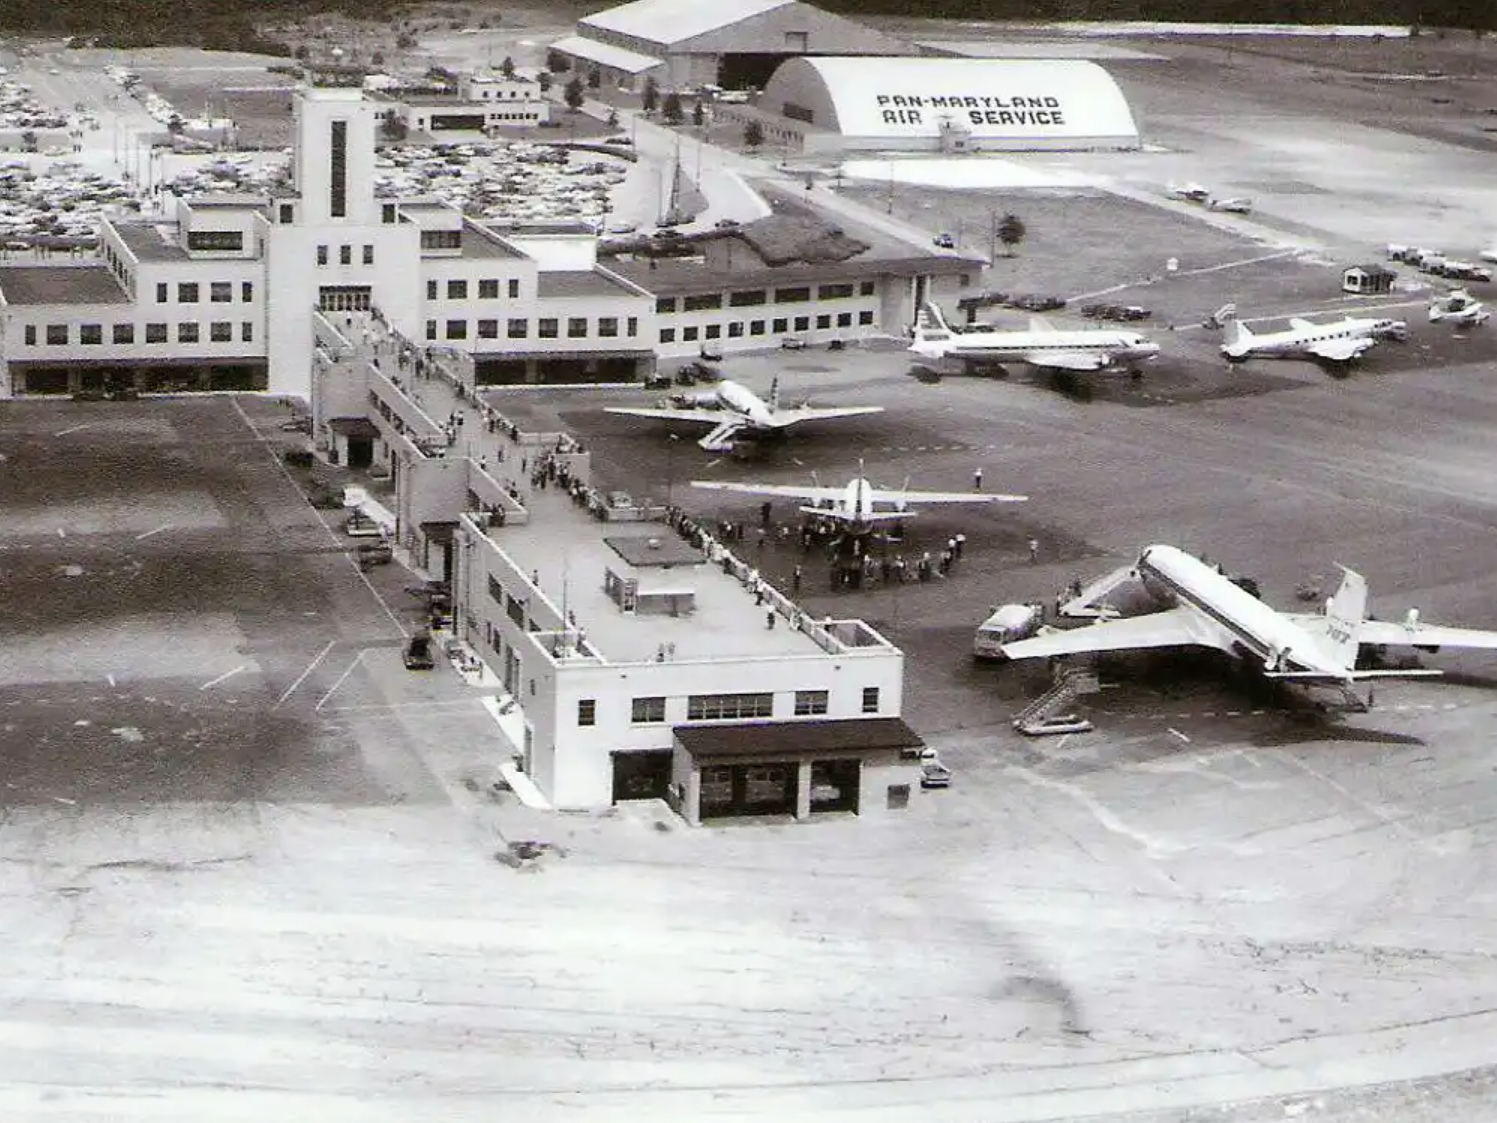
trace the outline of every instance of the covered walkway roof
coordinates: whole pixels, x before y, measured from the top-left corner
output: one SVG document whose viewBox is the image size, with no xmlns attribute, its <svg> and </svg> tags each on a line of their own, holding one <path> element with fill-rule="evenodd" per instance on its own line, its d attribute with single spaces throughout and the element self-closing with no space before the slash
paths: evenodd
<svg viewBox="0 0 1497 1123">
<path fill-rule="evenodd" d="M 657 57 L 645 55 L 619 47 L 574 35 L 559 40 L 551 44 L 551 49 L 560 53 L 586 59 L 611 68 L 629 73 L 636 74 L 663 64 L 663 60 Z"/>
</svg>

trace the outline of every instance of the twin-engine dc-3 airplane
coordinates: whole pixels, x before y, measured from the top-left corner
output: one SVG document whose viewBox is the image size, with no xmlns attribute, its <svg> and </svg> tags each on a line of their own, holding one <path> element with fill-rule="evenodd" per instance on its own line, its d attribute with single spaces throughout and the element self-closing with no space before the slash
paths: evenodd
<svg viewBox="0 0 1497 1123">
<path fill-rule="evenodd" d="M 1366 620 L 1367 586 L 1360 574 L 1344 568 L 1341 585 L 1319 614 L 1280 613 L 1245 591 L 1215 569 L 1171 545 L 1152 545 L 1142 552 L 1133 570 L 1146 586 L 1171 598 L 1176 606 L 1157 613 L 1110 620 L 1006 644 L 1001 650 L 1011 659 L 1186 646 L 1213 648 L 1259 664 L 1267 678 L 1347 689 L 1356 681 L 1384 677 L 1419 677 L 1439 675 L 1439 670 L 1357 670 L 1355 665 L 1360 645 L 1408 646 L 1431 651 L 1443 647 L 1497 649 L 1497 632 L 1423 624 L 1414 609 L 1401 621 Z"/>
<path fill-rule="evenodd" d="M 712 425 L 713 429 L 697 442 L 702 448 L 711 451 L 731 451 L 734 437 L 743 432 L 762 434 L 779 433 L 793 425 L 807 421 L 826 420 L 883 412 L 883 406 L 815 407 L 809 405 L 781 406 L 778 379 L 774 379 L 768 399 L 763 399 L 741 384 L 728 380 L 718 382 L 706 400 L 694 399 L 702 404 L 671 407 L 606 407 L 605 412 L 660 420 L 697 422 Z"/>
<path fill-rule="evenodd" d="M 1239 320 L 1231 319 L 1226 322 L 1221 352 L 1231 363 L 1259 358 L 1310 360 L 1326 364 L 1343 364 L 1353 362 L 1378 342 L 1379 336 L 1406 329 L 1402 321 L 1348 317 L 1340 321 L 1321 325 L 1301 318 L 1290 319 L 1290 329 L 1274 332 L 1255 333 Z"/>
<path fill-rule="evenodd" d="M 954 332 L 935 303 L 925 302 L 917 316 L 910 351 L 932 361 L 947 358 L 989 360 L 997 363 L 1018 362 L 1041 368 L 1075 371 L 1096 371 L 1116 366 L 1132 367 L 1137 362 L 1155 359 L 1161 348 L 1136 331 L 1109 329 L 1060 330 L 1037 316 L 1031 319 L 1028 331 L 1007 331 L 995 330 Z"/>
<path fill-rule="evenodd" d="M 877 487 L 863 475 L 860 464 L 859 475 L 843 487 L 792 485 L 705 481 L 690 481 L 694 488 L 800 500 L 802 512 L 846 523 L 856 527 L 866 527 L 881 522 L 901 521 L 919 513 L 910 508 L 924 505 L 970 504 L 1026 501 L 1028 497 L 1021 495 L 968 492 L 938 492 L 886 489 Z"/>
</svg>

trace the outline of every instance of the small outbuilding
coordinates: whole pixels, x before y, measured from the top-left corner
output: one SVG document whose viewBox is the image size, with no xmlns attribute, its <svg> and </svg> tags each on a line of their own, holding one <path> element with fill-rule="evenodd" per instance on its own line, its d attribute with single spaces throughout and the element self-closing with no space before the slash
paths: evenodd
<svg viewBox="0 0 1497 1123">
<path fill-rule="evenodd" d="M 1359 264 L 1346 269 L 1343 273 L 1342 288 L 1345 292 L 1363 295 L 1385 294 L 1392 291 L 1396 276 L 1395 272 L 1379 264 Z"/>
</svg>

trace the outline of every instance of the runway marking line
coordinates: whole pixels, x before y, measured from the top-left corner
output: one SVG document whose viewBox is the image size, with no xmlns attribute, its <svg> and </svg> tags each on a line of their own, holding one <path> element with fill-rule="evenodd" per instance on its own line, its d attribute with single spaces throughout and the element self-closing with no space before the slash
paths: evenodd
<svg viewBox="0 0 1497 1123">
<path fill-rule="evenodd" d="M 171 528 L 172 524 L 163 524 L 137 535 L 135 540 L 140 541 Z"/>
<path fill-rule="evenodd" d="M 273 705 L 272 710 L 277 709 L 295 691 L 336 644 L 337 640 L 329 640 L 326 645 L 311 661 L 301 673 L 286 689 Z"/>
<path fill-rule="evenodd" d="M 54 435 L 59 437 L 77 432 L 90 427 L 93 424 L 90 422 L 86 422 L 59 431 Z"/>
<path fill-rule="evenodd" d="M 362 661 L 367 649 L 361 649 L 356 655 L 348 667 L 316 704 L 313 709 L 320 712 L 325 704 L 342 685 Z"/>
<path fill-rule="evenodd" d="M 248 669 L 248 664 L 241 664 L 199 686 L 199 691 L 204 691 L 223 682 L 232 677 Z"/>
</svg>

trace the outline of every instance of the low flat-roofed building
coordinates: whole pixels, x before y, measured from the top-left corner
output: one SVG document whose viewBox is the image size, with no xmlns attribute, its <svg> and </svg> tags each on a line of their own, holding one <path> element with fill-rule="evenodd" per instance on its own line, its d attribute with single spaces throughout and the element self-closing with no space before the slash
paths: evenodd
<svg viewBox="0 0 1497 1123">
<path fill-rule="evenodd" d="M 904 655 L 861 620 L 814 620 L 757 577 L 757 572 L 709 539 L 695 545 L 663 522 L 615 520 L 646 518 L 652 509 L 616 502 L 590 508 L 556 484 L 524 496 L 526 518 L 497 524 L 468 512 L 461 517 L 455 543 L 454 603 L 458 633 L 490 661 L 525 715 L 524 770 L 557 807 L 591 807 L 631 798 L 665 798 L 685 809 L 692 765 L 677 762 L 682 730 L 753 723 L 776 731 L 777 745 L 796 743 L 796 732 L 868 718 L 899 719 Z M 751 800 L 725 813 L 797 810 L 797 787 L 788 807 Z M 816 759 L 862 760 L 854 736 L 836 752 Z M 892 786 L 918 781 L 918 767 L 906 759 Z M 882 794 L 850 809 L 887 805 Z M 812 758 L 781 753 L 774 761 L 794 763 Z M 886 767 L 887 746 L 878 746 L 879 767 Z M 709 798 L 708 818 L 720 810 Z"/>
<path fill-rule="evenodd" d="M 376 95 L 384 105 L 384 114 L 398 118 L 410 130 L 426 133 L 438 138 L 452 132 L 490 134 L 502 128 L 535 128 L 550 118 L 550 104 L 542 93 L 537 79 L 517 74 L 508 78 L 498 71 L 480 71 L 459 77 L 457 89 L 450 94 L 403 92 L 397 88 L 378 91 Z"/>
</svg>

